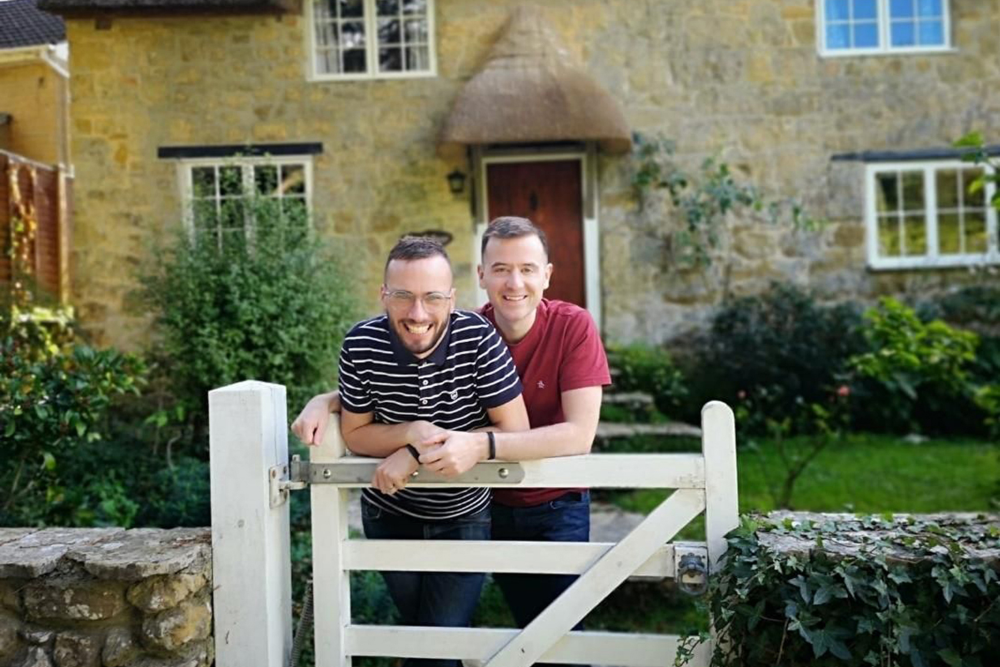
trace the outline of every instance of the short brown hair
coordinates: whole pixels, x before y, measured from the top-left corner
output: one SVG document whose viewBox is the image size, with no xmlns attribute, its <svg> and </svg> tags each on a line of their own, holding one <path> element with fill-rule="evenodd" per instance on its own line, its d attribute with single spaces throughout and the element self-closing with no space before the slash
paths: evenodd
<svg viewBox="0 0 1000 667">
<path fill-rule="evenodd" d="M 414 236 L 407 235 L 401 238 L 390 251 L 384 269 L 384 276 L 390 262 L 394 260 L 413 261 L 438 256 L 443 257 L 451 268 L 450 258 L 442 245 L 436 240 L 428 237 Z"/>
<path fill-rule="evenodd" d="M 505 239 L 534 235 L 538 237 L 542 245 L 547 259 L 549 255 L 549 248 L 547 238 L 543 230 L 535 225 L 530 219 L 516 216 L 502 216 L 491 221 L 483 234 L 481 245 L 481 257 L 484 256 L 488 241 L 492 238 Z"/>
</svg>

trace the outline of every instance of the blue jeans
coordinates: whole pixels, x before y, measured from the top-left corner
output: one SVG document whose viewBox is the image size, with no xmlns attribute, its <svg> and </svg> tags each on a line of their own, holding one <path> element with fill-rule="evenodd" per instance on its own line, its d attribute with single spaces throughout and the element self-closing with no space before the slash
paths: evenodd
<svg viewBox="0 0 1000 667">
<path fill-rule="evenodd" d="M 569 492 L 559 498 L 536 506 L 526 507 L 512 507 L 496 504 L 492 504 L 493 540 L 515 540 L 577 542 L 588 542 L 590 530 L 590 491 L 579 492 Z M 542 611 L 577 579 L 577 575 L 494 574 L 493 578 L 499 586 L 512 612 L 518 627 L 524 628 Z M 574 630 L 583 630 L 582 622 L 574 626 Z"/>
<path fill-rule="evenodd" d="M 486 575 L 479 573 L 434 573 L 387 571 L 382 574 L 404 625 L 451 627 L 469 627 Z M 368 539 L 387 539 L 490 540 L 490 513 L 488 508 L 471 515 L 450 520 L 430 522 L 392 514 L 362 499 L 361 506 L 364 531 Z M 403 663 L 407 667 L 460 667 L 459 660 L 410 658 Z"/>
</svg>

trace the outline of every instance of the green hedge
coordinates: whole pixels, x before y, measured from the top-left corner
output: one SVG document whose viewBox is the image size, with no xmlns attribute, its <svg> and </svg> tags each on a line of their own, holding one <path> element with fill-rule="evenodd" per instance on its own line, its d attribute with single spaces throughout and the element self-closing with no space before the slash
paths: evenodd
<svg viewBox="0 0 1000 667">
<path fill-rule="evenodd" d="M 717 627 L 730 641 L 715 647 L 712 667 L 798 665 L 950 667 L 989 667 L 1000 664 L 1000 530 L 995 520 L 934 520 L 930 517 L 869 517 L 815 521 L 745 519 L 741 528 L 730 535 L 726 563 L 711 579 L 708 601 Z"/>
</svg>

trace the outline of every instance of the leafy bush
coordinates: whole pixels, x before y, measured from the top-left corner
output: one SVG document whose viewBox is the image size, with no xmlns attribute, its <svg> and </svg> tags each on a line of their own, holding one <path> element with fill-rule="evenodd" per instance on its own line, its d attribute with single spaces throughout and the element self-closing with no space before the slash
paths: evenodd
<svg viewBox="0 0 1000 667">
<path fill-rule="evenodd" d="M 993 666 L 1000 651 L 1000 585 L 994 563 L 985 562 L 979 553 L 1000 548 L 1000 532 L 995 524 L 959 522 L 942 523 L 914 518 L 898 520 L 866 518 L 797 525 L 790 519 L 780 522 L 745 521 L 742 527 L 728 538 L 729 549 L 723 567 L 710 578 L 708 598 L 716 629 L 729 639 L 715 648 L 712 667 L 747 667 L 806 664 L 855 666 L 910 665 L 917 667 Z M 774 532 L 784 540 L 795 540 L 795 549 L 774 549 Z M 865 534 L 869 529 L 882 529 L 879 534 Z"/>
<path fill-rule="evenodd" d="M 688 393 L 682 373 L 675 365 L 669 353 L 665 350 L 642 345 L 616 346 L 612 345 L 607 348 L 610 364 L 619 370 L 619 374 L 615 379 L 616 388 L 622 391 L 639 391 L 647 393 L 653 397 L 657 409 L 666 414 L 676 414 L 677 410 Z"/>
<path fill-rule="evenodd" d="M 27 318 L 15 317 L 0 323 L 0 431 L 0 487 L 3 499 L 0 503 L 0 525 L 31 525 L 51 522 L 65 504 L 67 485 L 74 481 L 61 464 L 78 450 L 92 450 L 105 435 L 109 410 L 116 396 L 138 391 L 145 370 L 139 359 L 113 350 L 98 350 L 71 342 L 72 338 L 63 325 L 50 326 Z M 108 513 L 128 516 L 134 512 L 117 492 L 110 477 L 102 489 L 97 490 Z"/>
<path fill-rule="evenodd" d="M 195 425 L 195 440 L 202 435 L 207 415 L 207 392 L 211 389 L 248 378 L 286 385 L 290 405 L 300 405 L 319 389 L 327 389 L 335 379 L 340 340 L 355 318 L 355 308 L 342 267 L 345 261 L 310 235 L 304 209 L 279 207 L 275 201 L 264 198 L 233 199 L 215 223 L 203 223 L 194 234 L 179 233 L 170 247 L 157 249 L 142 278 L 142 304 L 155 313 L 158 338 L 155 357 L 169 394 L 182 406 L 184 418 Z M 251 234 L 244 233 L 244 226 L 253 228 Z M 225 226 L 235 218 L 237 227 Z"/>
<path fill-rule="evenodd" d="M 871 350 L 851 358 L 850 365 L 863 377 L 874 381 L 877 385 L 871 406 L 877 406 L 880 421 L 891 428 L 920 429 L 955 419 L 951 407 L 957 400 L 969 406 L 973 391 L 968 370 L 974 361 L 978 338 L 975 333 L 954 329 L 939 319 L 925 323 L 919 319 L 914 310 L 891 298 L 883 298 L 879 307 L 866 311 L 864 333 Z"/>
<path fill-rule="evenodd" d="M 694 392 L 700 403 L 713 398 L 735 404 L 748 398 L 754 402 L 755 414 L 740 423 L 741 428 L 760 434 L 767 430 L 760 414 L 779 421 L 801 415 L 802 405 L 823 403 L 834 389 L 842 384 L 848 369 L 847 358 L 868 348 L 860 332 L 860 309 L 852 303 L 829 306 L 820 306 L 811 295 L 789 284 L 774 283 L 768 292 L 758 296 L 743 297 L 724 304 L 713 319 L 709 337 L 690 376 L 696 384 Z"/>
</svg>

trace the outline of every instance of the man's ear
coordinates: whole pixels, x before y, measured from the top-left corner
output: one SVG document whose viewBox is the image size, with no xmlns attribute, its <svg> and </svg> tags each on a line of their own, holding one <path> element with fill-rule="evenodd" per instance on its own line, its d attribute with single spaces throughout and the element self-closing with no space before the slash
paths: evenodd
<svg viewBox="0 0 1000 667">
<path fill-rule="evenodd" d="M 485 275 L 484 269 L 482 264 L 477 264 L 477 270 L 479 285 L 481 288 L 485 289 L 485 285 L 483 284 Z"/>
<path fill-rule="evenodd" d="M 553 263 L 548 263 L 545 267 L 544 271 L 545 273 L 545 284 L 543 289 L 548 289 L 550 281 L 554 268 Z"/>
</svg>

